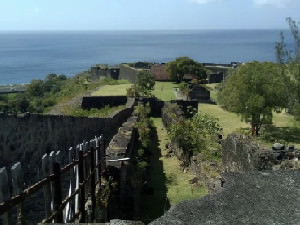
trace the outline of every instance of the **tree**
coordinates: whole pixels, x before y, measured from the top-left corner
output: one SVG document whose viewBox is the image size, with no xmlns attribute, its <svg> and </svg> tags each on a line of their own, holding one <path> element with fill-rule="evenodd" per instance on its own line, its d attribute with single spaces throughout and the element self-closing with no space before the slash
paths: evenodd
<svg viewBox="0 0 300 225">
<path fill-rule="evenodd" d="M 137 79 L 136 88 L 139 96 L 150 96 L 152 91 L 154 90 L 155 81 L 152 75 L 147 71 L 142 71 L 138 73 Z"/>
<path fill-rule="evenodd" d="M 259 135 L 259 130 L 262 124 L 272 122 L 272 114 L 273 110 L 278 111 L 285 107 L 286 107 L 287 93 L 285 89 L 285 77 L 282 73 L 278 64 L 268 62 L 260 63 L 255 61 L 246 64 L 239 67 L 230 74 L 222 85 L 218 93 L 218 99 L 220 103 L 224 105 L 227 110 L 240 114 L 242 119 L 251 124 L 251 131 L 252 135 Z"/>
<path fill-rule="evenodd" d="M 32 80 L 30 84 L 27 87 L 27 91 L 29 94 L 29 95 L 33 96 L 37 96 L 42 97 L 44 94 L 44 82 L 41 80 Z"/>
<path fill-rule="evenodd" d="M 188 98 L 190 90 L 189 85 L 185 82 L 183 82 L 179 84 L 179 90 L 184 97 L 185 95 L 185 99 L 188 100 Z"/>
<path fill-rule="evenodd" d="M 292 48 L 288 48 L 285 42 L 285 38 L 283 32 L 280 33 L 280 41 L 276 43 L 275 47 L 276 53 L 277 62 L 281 65 L 281 70 L 282 74 L 286 74 L 286 89 L 288 96 L 288 106 L 289 112 L 293 114 L 297 120 L 300 120 L 300 31 L 298 26 L 296 22 L 289 17 L 286 19 L 290 29 L 293 38 L 294 44 L 293 42 Z"/>
<path fill-rule="evenodd" d="M 172 61 L 167 64 L 167 70 L 170 74 L 170 78 L 178 83 L 182 81 L 185 74 L 191 74 L 195 75 L 198 80 L 206 79 L 207 75 L 206 76 L 206 71 L 202 64 L 197 62 L 192 59 L 188 57 L 179 57 L 174 61 Z"/>
<path fill-rule="evenodd" d="M 214 150 L 217 145 L 217 133 L 219 129 L 218 119 L 206 114 L 198 113 L 188 120 L 183 117 L 176 118 L 176 120 L 169 124 L 168 130 L 171 139 L 177 141 L 180 147 L 182 147 L 184 151 L 189 153 L 189 156 L 196 155 L 201 152 L 203 157 L 210 158 L 213 154 L 212 150 Z"/>
</svg>

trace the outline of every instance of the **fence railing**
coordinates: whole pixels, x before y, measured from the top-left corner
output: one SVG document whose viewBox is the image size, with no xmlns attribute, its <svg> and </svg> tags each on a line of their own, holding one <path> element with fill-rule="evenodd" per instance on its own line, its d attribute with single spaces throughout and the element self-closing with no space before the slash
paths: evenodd
<svg viewBox="0 0 300 225">
<path fill-rule="evenodd" d="M 94 214 L 96 205 L 96 193 L 100 190 L 101 180 L 101 174 L 104 170 L 105 162 L 105 147 L 103 135 L 87 142 L 85 141 L 79 145 L 69 148 L 68 152 L 53 151 L 49 154 L 44 154 L 42 158 L 42 170 L 43 178 L 31 186 L 24 189 L 24 180 L 21 162 L 18 162 L 11 167 L 10 174 L 7 168 L 0 168 L 0 215 L 4 225 L 8 225 L 12 224 L 12 209 L 16 207 L 17 211 L 17 224 L 22 225 L 26 223 L 26 217 L 23 207 L 24 200 L 30 197 L 38 191 L 43 191 L 44 199 L 44 218 L 43 223 L 62 223 L 78 221 L 79 222 L 92 222 L 94 218 Z M 62 189 L 62 181 L 67 187 L 67 194 L 63 200 Z M 65 163 L 62 161 L 63 155 L 68 157 Z"/>
</svg>

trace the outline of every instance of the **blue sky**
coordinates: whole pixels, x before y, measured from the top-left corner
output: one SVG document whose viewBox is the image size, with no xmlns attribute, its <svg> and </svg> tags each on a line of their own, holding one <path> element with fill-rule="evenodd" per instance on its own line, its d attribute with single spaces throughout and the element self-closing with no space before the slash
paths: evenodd
<svg viewBox="0 0 300 225">
<path fill-rule="evenodd" d="M 285 17 L 291 17 L 300 22 L 300 0 L 0 0 L 1 5 L 0 10 L 0 30 L 135 30 L 144 29 L 148 30 L 175 29 L 271 29 L 287 29 L 288 27 L 285 21 Z"/>
</svg>

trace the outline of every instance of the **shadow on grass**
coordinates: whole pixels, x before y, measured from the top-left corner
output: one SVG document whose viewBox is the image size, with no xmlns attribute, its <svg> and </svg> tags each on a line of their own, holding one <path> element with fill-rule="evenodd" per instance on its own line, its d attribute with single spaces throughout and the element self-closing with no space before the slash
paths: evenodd
<svg viewBox="0 0 300 225">
<path fill-rule="evenodd" d="M 296 127 L 283 127 L 267 126 L 263 134 L 263 138 L 267 141 L 272 142 L 278 141 L 282 141 L 290 143 L 300 143 L 300 128 Z"/>
<path fill-rule="evenodd" d="M 164 212 L 170 208 L 170 204 L 167 198 L 167 186 L 166 188 L 167 179 L 163 170 L 163 162 L 159 159 L 161 156 L 161 150 L 159 146 L 159 142 L 157 134 L 157 130 L 154 126 L 152 134 L 152 140 L 150 148 L 151 153 L 152 153 L 149 157 L 149 164 L 150 166 L 148 172 L 149 182 L 149 186 L 153 188 L 153 193 L 150 194 L 144 193 L 142 195 L 141 209 L 143 222 L 147 224 L 164 214 Z"/>
</svg>

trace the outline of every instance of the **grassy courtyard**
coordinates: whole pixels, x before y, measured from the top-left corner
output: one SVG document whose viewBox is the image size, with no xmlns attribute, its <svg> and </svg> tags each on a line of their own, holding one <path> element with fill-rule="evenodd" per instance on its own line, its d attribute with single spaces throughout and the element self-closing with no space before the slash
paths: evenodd
<svg viewBox="0 0 300 225">
<path fill-rule="evenodd" d="M 288 114 L 284 112 L 278 113 L 273 112 L 273 123 L 271 126 L 267 126 L 261 130 L 261 136 L 255 139 L 263 146 L 266 147 L 270 147 L 273 142 L 278 141 L 287 144 L 293 144 L 297 147 L 300 147 L 300 122 L 296 121 L 293 116 Z M 249 123 L 242 122 L 240 118 L 237 114 L 229 112 L 224 109 L 218 105 L 202 104 L 198 104 L 198 110 L 204 113 L 209 114 L 219 119 L 219 123 L 222 128 L 223 126 L 223 133 L 225 136 L 231 133 L 236 132 L 240 132 L 242 131 L 247 134 L 250 134 L 250 127 Z"/>
<path fill-rule="evenodd" d="M 163 100 L 164 101 L 176 100 L 176 97 L 174 89 L 178 87 L 178 84 L 171 82 L 163 82 L 157 81 L 156 80 L 154 89 L 153 94 L 155 96 L 159 99 Z"/>
<path fill-rule="evenodd" d="M 97 90 L 95 91 L 90 95 L 95 96 L 126 96 L 127 90 L 127 89 L 131 87 L 132 84 L 128 83 L 124 83 L 126 84 L 107 85 L 102 86 Z"/>
</svg>

